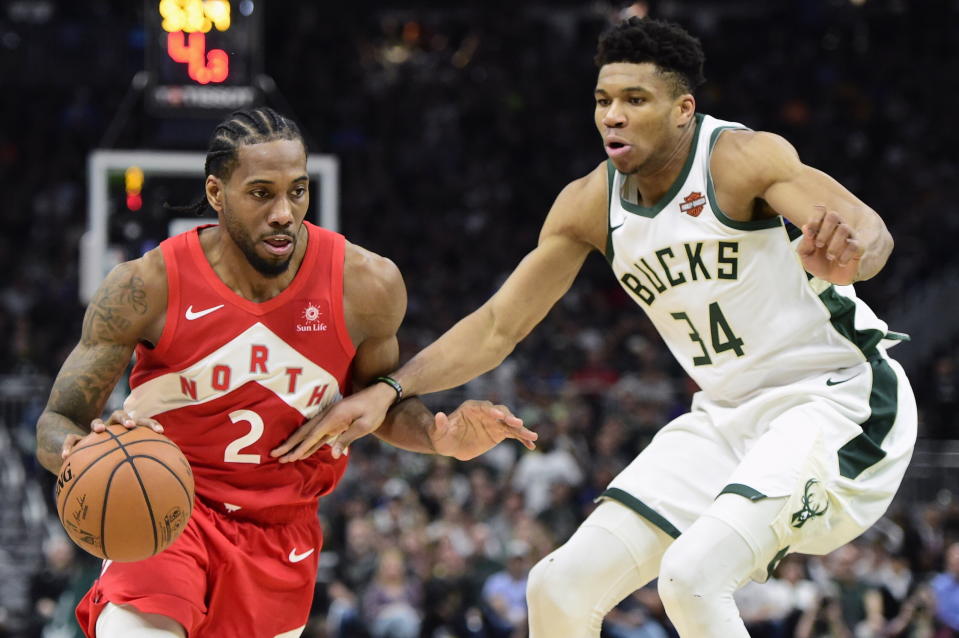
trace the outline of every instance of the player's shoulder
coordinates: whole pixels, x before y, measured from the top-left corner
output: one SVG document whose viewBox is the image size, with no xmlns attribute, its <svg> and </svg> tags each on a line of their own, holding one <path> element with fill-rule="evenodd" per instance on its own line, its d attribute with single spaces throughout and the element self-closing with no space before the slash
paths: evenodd
<svg viewBox="0 0 959 638">
<path fill-rule="evenodd" d="M 718 158 L 722 161 L 752 161 L 766 159 L 773 156 L 785 155 L 796 156 L 796 152 L 793 146 L 782 136 L 768 131 L 757 131 L 749 129 L 730 129 L 725 131 L 719 137 L 712 151 L 713 158 Z"/>
<path fill-rule="evenodd" d="M 140 340 L 150 338 L 152 327 L 165 318 L 168 296 L 165 266 L 160 249 L 153 249 L 139 258 L 121 263 L 112 268 L 99 287 L 89 305 L 84 326 L 85 339 L 104 337 L 112 341 L 134 343 Z"/>
<path fill-rule="evenodd" d="M 541 236 L 562 235 L 591 245 L 600 249 L 605 245 L 605 234 L 607 229 L 606 216 L 608 201 L 610 168 L 605 160 L 587 174 L 568 183 L 557 197 L 544 225 Z"/>
<path fill-rule="evenodd" d="M 784 137 L 771 132 L 742 129 L 732 129 L 724 132 L 718 139 L 712 151 L 710 162 L 710 171 L 718 189 L 723 190 L 731 189 L 736 190 L 761 191 L 771 182 L 781 179 L 801 166 L 796 150 Z"/>
<path fill-rule="evenodd" d="M 344 272 L 344 295 L 348 303 L 362 312 L 365 309 L 391 315 L 395 314 L 404 315 L 406 306 L 406 291 L 404 281 L 399 269 L 393 261 L 372 251 L 347 240 L 345 245 Z"/>
<path fill-rule="evenodd" d="M 118 288 L 148 294 L 162 292 L 165 296 L 167 280 L 166 266 L 162 251 L 158 248 L 154 248 L 138 258 L 119 263 L 110 270 L 100 288 Z"/>
<path fill-rule="evenodd" d="M 568 183 L 561 192 L 558 199 L 566 199 L 575 204 L 605 207 L 608 194 L 608 183 L 610 171 L 606 160 L 598 164 L 595 168 L 585 175 Z"/>
</svg>

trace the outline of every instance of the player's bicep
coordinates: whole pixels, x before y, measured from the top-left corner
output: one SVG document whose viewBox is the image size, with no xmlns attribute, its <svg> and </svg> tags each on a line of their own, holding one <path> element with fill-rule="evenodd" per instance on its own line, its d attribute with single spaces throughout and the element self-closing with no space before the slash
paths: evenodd
<svg viewBox="0 0 959 638">
<path fill-rule="evenodd" d="M 136 343 L 140 340 L 146 325 L 159 309 L 151 309 L 151 300 L 138 263 L 131 262 L 119 265 L 111 271 L 86 309 L 80 341 L 65 361 L 53 385 L 47 409 L 67 417 L 85 428 L 93 418 L 99 417 L 108 396 L 128 365 Z"/>
<path fill-rule="evenodd" d="M 822 215 L 822 208 L 835 212 L 847 223 L 858 228 L 864 223 L 874 221 L 879 215 L 831 176 L 817 169 L 802 164 L 787 178 L 771 183 L 762 197 L 775 211 L 799 227 L 818 220 Z"/>
<path fill-rule="evenodd" d="M 781 136 L 763 132 L 749 133 L 741 136 L 730 145 L 741 172 L 751 176 L 746 181 L 756 186 L 754 195 L 763 200 L 776 212 L 800 227 L 820 220 L 823 208 L 836 213 L 847 223 L 856 228 L 878 220 L 878 215 L 857 197 L 831 176 L 802 162 L 794 147 Z"/>
</svg>

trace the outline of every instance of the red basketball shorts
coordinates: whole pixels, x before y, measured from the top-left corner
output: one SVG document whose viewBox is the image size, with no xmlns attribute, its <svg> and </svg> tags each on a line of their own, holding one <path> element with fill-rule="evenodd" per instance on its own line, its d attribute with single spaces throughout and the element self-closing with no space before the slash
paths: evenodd
<svg viewBox="0 0 959 638">
<path fill-rule="evenodd" d="M 197 499 L 192 516 L 184 532 L 168 549 L 146 560 L 129 563 L 105 561 L 101 576 L 77 606 L 77 619 L 87 637 L 95 636 L 96 621 L 106 604 L 131 605 L 142 612 L 169 616 L 183 625 L 191 638 L 241 636 L 253 638 L 272 638 L 306 625 L 312 603 L 322 536 L 315 511 L 307 511 L 292 522 L 281 524 L 265 524 L 237 519 L 214 511 Z"/>
</svg>

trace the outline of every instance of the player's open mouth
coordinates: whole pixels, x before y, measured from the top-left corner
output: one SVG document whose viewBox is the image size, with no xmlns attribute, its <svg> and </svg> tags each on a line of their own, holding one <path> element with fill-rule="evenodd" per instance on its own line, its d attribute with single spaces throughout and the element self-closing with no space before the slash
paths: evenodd
<svg viewBox="0 0 959 638">
<path fill-rule="evenodd" d="M 282 235 L 276 235 L 265 238 L 263 242 L 269 252 L 275 255 L 285 255 L 292 251 L 294 244 L 292 238 Z"/>
<path fill-rule="evenodd" d="M 618 157 L 626 154 L 631 150 L 632 146 L 620 141 L 608 140 L 605 145 L 605 148 L 608 156 L 612 158 Z"/>
</svg>

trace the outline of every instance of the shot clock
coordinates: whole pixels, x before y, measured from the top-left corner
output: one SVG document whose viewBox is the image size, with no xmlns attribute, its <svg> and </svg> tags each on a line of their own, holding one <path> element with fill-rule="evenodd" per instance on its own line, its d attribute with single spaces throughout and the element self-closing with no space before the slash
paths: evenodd
<svg viewBox="0 0 959 638">
<path fill-rule="evenodd" d="M 145 0 L 145 15 L 147 68 L 150 80 L 147 89 L 147 106 L 157 115 L 204 115 L 218 117 L 227 112 L 254 104 L 258 100 L 257 77 L 261 70 L 260 30 L 262 8 L 254 0 Z"/>
</svg>

